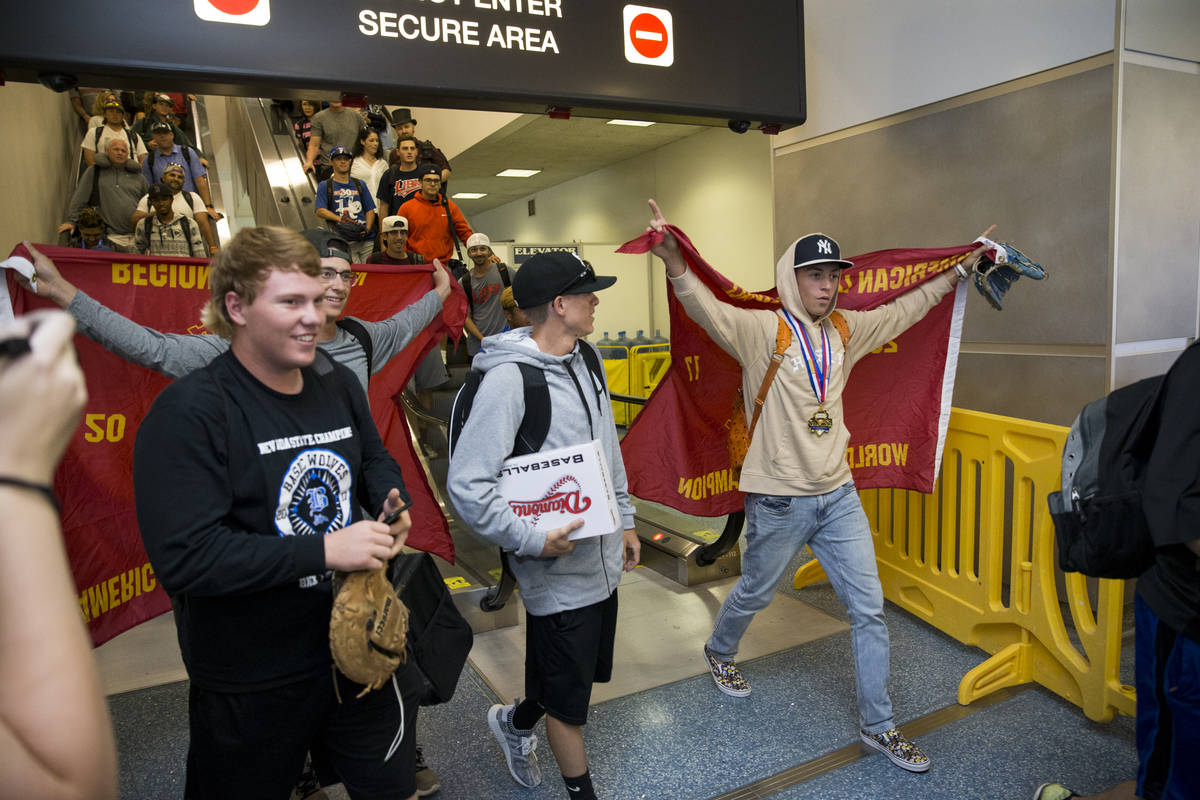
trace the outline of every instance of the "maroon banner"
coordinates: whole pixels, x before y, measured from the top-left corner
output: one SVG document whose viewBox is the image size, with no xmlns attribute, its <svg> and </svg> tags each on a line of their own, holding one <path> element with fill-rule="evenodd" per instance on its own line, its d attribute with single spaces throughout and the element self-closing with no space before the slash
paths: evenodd
<svg viewBox="0 0 1200 800">
<path fill-rule="evenodd" d="M 744 500 L 731 470 L 726 442 L 733 399 L 742 379 L 740 366 L 686 315 L 667 280 L 672 363 L 667 372 L 624 438 L 622 448 L 631 494 L 698 516 L 721 516 L 742 509 Z M 888 487 L 932 491 L 948 416 L 963 304 L 961 291 L 950 294 L 913 327 L 855 364 L 843 396 L 843 409 L 851 436 L 847 457 L 858 489 Z M 843 271 L 838 300 L 840 310 L 867 310 L 888 302 L 962 261 L 971 246 L 930 249 L 892 249 L 852 257 L 855 266 Z M 684 233 L 670 225 L 689 267 L 720 299 L 740 308 L 773 310 L 780 307 L 775 288 L 753 293 L 734 284 L 704 261 Z M 620 247 L 617 252 L 644 253 L 654 244 L 650 231 Z"/>
<path fill-rule="evenodd" d="M 169 608 L 169 601 L 155 579 L 137 529 L 132 480 L 133 446 L 139 424 L 168 379 L 155 372 L 127 362 L 79 334 L 74 339 L 90 394 L 82 423 L 65 454 L 54 483 L 61 503 L 64 540 L 79 596 L 80 610 L 96 646 Z M 39 245 L 71 283 L 117 313 L 152 328 L 168 333 L 207 333 L 200 322 L 200 310 L 209 297 L 208 260 L 117 254 Z M 372 377 L 369 394 L 373 418 L 388 449 L 400 465 L 413 501 L 410 545 L 454 561 L 454 549 L 447 523 L 429 488 L 411 442 L 404 414 L 398 410 L 398 398 L 418 362 L 446 334 L 458 338 L 468 308 L 464 292 L 452 281 L 453 292 L 442 313 L 409 346 Z M 432 286 L 432 266 L 355 265 L 360 274 L 345 313 L 367 320 L 384 320 L 422 297 Z M 11 275 L 6 276 L 15 315 L 51 305 L 47 301 L 22 289 Z M 12 254 L 28 257 L 26 249 L 19 245 Z"/>
</svg>

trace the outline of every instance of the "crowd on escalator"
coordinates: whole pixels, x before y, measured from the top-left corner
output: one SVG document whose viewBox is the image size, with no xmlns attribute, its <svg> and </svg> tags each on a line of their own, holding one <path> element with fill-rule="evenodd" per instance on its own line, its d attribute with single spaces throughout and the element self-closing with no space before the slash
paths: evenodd
<svg viewBox="0 0 1200 800">
<path fill-rule="evenodd" d="M 222 215 L 215 209 L 208 178 L 209 162 L 187 131 L 192 122 L 190 104 L 195 98 L 179 93 L 149 91 L 136 98 L 135 93 L 102 88 L 80 88 L 70 91 L 71 106 L 81 121 L 80 146 L 81 173 L 58 230 L 73 246 L 107 251 L 208 258 L 220 248 L 215 225 Z"/>
</svg>

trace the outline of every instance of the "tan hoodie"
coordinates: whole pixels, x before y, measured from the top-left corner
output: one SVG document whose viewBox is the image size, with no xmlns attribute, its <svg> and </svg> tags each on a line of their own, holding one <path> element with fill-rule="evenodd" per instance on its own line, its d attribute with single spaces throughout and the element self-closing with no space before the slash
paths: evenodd
<svg viewBox="0 0 1200 800">
<path fill-rule="evenodd" d="M 776 284 L 781 303 L 805 329 L 819 358 L 822 326 L 829 338 L 831 368 L 824 407 L 833 419 L 833 428 L 820 437 L 810 432 L 808 422 L 821 407 L 810 384 L 799 341 L 794 335 L 769 391 L 742 470 L 739 488 L 745 492 L 778 495 L 814 495 L 827 493 L 852 479 L 846 456 L 850 435 L 843 415 L 842 396 L 849 370 L 860 358 L 888 342 L 918 321 L 954 288 L 953 270 L 918 286 L 892 302 L 868 311 L 842 311 L 850 334 L 846 348 L 828 316 L 836 305 L 836 298 L 825 316 L 814 320 L 803 307 L 795 277 L 793 241 L 776 264 Z M 702 326 L 714 341 L 742 365 L 747 421 L 752 417 L 754 402 L 774 350 L 779 311 L 742 309 L 717 299 L 689 268 L 680 278 L 670 278 L 678 300 L 692 319 Z"/>
</svg>

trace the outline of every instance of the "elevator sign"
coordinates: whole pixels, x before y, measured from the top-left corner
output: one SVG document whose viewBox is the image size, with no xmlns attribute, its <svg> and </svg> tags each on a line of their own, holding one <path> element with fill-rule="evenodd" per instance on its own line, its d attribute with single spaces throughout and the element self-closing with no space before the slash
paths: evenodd
<svg viewBox="0 0 1200 800">
<path fill-rule="evenodd" d="M 665 67 L 671 66 L 674 62 L 674 36 L 671 12 L 667 10 L 636 5 L 625 5 L 623 12 L 625 35 L 625 59 L 631 63 Z"/>
<path fill-rule="evenodd" d="M 373 103 L 545 114 L 550 107 L 577 117 L 622 117 L 653 121 L 778 129 L 801 123 L 805 117 L 803 0 L 646 0 L 641 4 L 618 0 L 179 0 L 155 5 L 155 25 L 129 27 L 126 21 L 143 6 L 138 0 L 109 0 L 105 15 L 62 14 L 62 2 L 28 2 L 0 28 L 0 75 L 11 81 L 45 80 L 56 85 L 161 85 L 214 94 L 288 98 L 345 93 L 365 95 Z M 120 59 L 111 51 L 114 40 L 122 43 Z"/>
</svg>

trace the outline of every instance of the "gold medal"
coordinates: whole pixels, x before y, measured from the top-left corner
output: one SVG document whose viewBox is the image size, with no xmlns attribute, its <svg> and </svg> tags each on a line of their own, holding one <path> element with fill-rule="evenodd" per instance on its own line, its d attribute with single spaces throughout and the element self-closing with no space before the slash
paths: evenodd
<svg viewBox="0 0 1200 800">
<path fill-rule="evenodd" d="M 822 407 L 809 419 L 808 424 L 809 432 L 817 436 L 821 436 L 830 431 L 833 426 L 833 420 L 829 413 Z"/>
</svg>

